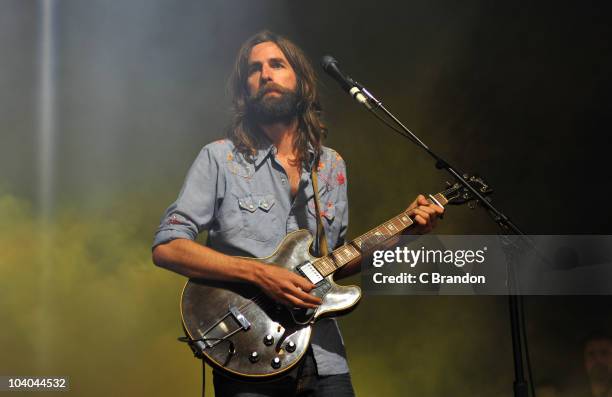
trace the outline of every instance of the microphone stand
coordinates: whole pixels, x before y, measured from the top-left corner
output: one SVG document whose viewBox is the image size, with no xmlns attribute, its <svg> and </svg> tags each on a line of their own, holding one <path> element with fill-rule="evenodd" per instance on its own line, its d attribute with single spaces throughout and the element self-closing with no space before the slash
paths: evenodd
<svg viewBox="0 0 612 397">
<path fill-rule="evenodd" d="M 466 180 L 464 176 L 432 150 L 384 106 L 381 101 L 377 99 L 362 85 L 356 82 L 354 83 L 369 100 L 363 103 L 370 112 L 382 122 L 405 138 L 411 141 L 430 155 L 435 161 L 436 168 L 446 170 L 452 177 L 466 188 L 489 212 L 504 234 L 509 235 L 517 235 L 529 246 L 535 249 L 534 243 L 503 213 L 499 210 Z M 524 320 L 522 296 L 518 294 L 518 280 L 513 269 L 513 262 L 509 261 L 508 283 L 509 293 L 509 310 L 511 330 L 515 378 L 513 388 L 515 397 L 528 397 L 528 385 L 525 377 L 523 363 L 523 336 L 525 340 L 525 349 L 528 355 L 526 336 L 521 334 L 521 323 L 524 327 Z M 388 117 L 403 131 L 400 131 L 376 113 L 376 109 L 380 109 Z M 532 380 L 530 375 L 530 380 L 532 393 L 535 397 L 535 392 Z M 527 354 L 527 363 L 529 368 L 529 358 Z"/>
</svg>

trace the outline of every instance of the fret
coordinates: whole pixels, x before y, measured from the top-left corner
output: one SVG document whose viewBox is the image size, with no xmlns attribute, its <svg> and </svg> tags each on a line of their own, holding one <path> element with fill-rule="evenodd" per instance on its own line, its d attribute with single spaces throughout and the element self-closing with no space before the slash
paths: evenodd
<svg viewBox="0 0 612 397">
<path fill-rule="evenodd" d="M 395 226 L 391 220 L 389 221 L 384 223 L 385 233 L 389 233 L 392 235 L 397 233 L 398 231 L 397 227 Z"/>
<path fill-rule="evenodd" d="M 359 237 L 357 238 L 359 239 L 353 240 L 356 242 L 356 246 L 363 252 L 365 246 L 366 249 L 368 245 L 368 238 L 369 232 L 366 232 L 366 233 Z"/>
<path fill-rule="evenodd" d="M 381 227 L 376 227 L 378 228 L 375 228 L 373 235 L 376 240 L 377 243 L 379 243 L 385 240 L 386 238 L 386 234 L 384 233 L 384 229 L 381 229 Z"/>
<path fill-rule="evenodd" d="M 414 224 L 410 212 L 406 210 L 376 227 L 356 238 L 350 242 L 338 248 L 325 257 L 320 258 L 314 261 L 314 265 L 320 273 L 324 276 L 334 273 L 338 269 L 362 255 L 362 252 L 372 250 L 383 242 L 400 233 Z M 438 193 L 432 196 L 442 205 L 446 205 L 448 201 L 442 193 Z M 433 201 L 428 199 L 430 203 Z"/>
<path fill-rule="evenodd" d="M 324 260 L 327 265 L 331 270 L 329 271 L 331 272 L 335 271 L 337 268 L 337 267 L 334 261 L 329 258 L 330 257 L 325 257 Z"/>
<path fill-rule="evenodd" d="M 401 220 L 402 216 L 398 215 L 396 218 L 397 222 L 401 225 L 402 229 L 403 230 L 407 229 L 412 223 L 411 221 L 407 226 L 404 221 Z M 407 219 L 409 219 L 408 217 Z"/>
<path fill-rule="evenodd" d="M 405 226 L 403 227 L 407 227 L 411 226 L 414 222 L 413 221 L 406 212 L 404 212 L 398 216 L 398 220 Z"/>
<path fill-rule="evenodd" d="M 444 206 L 449 203 L 445 196 L 442 193 L 438 193 L 433 196 Z"/>
<path fill-rule="evenodd" d="M 340 266 L 345 265 L 343 264 L 347 263 L 343 257 L 342 253 L 338 251 L 334 251 L 333 250 L 332 255 L 335 256 L 336 261 L 339 265 Z"/>
<path fill-rule="evenodd" d="M 315 266 L 320 273 L 325 275 L 330 274 L 335 270 L 335 266 L 328 261 L 325 257 L 315 261 Z"/>
<path fill-rule="evenodd" d="M 396 234 L 401 231 L 401 230 L 394 221 L 394 218 L 393 218 L 386 222 L 387 224 L 387 228 L 392 235 Z"/>
<path fill-rule="evenodd" d="M 358 249 L 351 245 L 348 245 L 353 253 L 353 259 L 362 257 L 361 256 L 361 251 L 358 250 Z"/>
<path fill-rule="evenodd" d="M 339 263 L 338 263 L 337 259 L 334 257 L 333 252 L 329 254 L 328 255 L 326 258 L 337 270 L 339 268 L 343 265 Z"/>
<path fill-rule="evenodd" d="M 323 259 L 324 260 L 330 270 L 324 274 L 326 276 L 334 272 L 338 267 L 331 258 L 327 257 Z"/>
<path fill-rule="evenodd" d="M 399 217 L 395 217 L 391 219 L 391 221 L 398 231 L 401 232 L 404 228 L 403 224 L 400 222 Z"/>
<path fill-rule="evenodd" d="M 438 193 L 432 196 L 443 206 L 445 206 L 448 202 L 448 201 L 445 196 L 441 193 Z M 429 198 L 427 199 L 429 203 L 435 203 Z"/>
<path fill-rule="evenodd" d="M 361 253 L 353 246 L 349 244 L 343 245 L 343 249 L 349 258 L 349 262 L 355 259 L 356 258 L 361 256 Z"/>
<path fill-rule="evenodd" d="M 326 276 L 329 274 L 331 274 L 336 271 L 336 266 L 330 261 L 328 257 L 322 257 L 324 258 L 320 258 L 315 261 L 315 266 L 321 275 Z"/>
<path fill-rule="evenodd" d="M 366 233 L 367 238 L 365 242 L 366 250 L 370 250 L 372 249 L 386 239 L 385 235 L 379 230 L 379 227 L 378 227 Z"/>
</svg>

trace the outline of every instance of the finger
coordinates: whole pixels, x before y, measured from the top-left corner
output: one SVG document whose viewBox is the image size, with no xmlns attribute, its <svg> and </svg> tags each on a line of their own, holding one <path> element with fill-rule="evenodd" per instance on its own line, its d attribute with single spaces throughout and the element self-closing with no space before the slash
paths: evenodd
<svg viewBox="0 0 612 397">
<path fill-rule="evenodd" d="M 430 204 L 428 200 L 424 195 L 420 194 L 419 193 L 416 200 L 419 205 L 424 205 L 426 206 Z"/>
<path fill-rule="evenodd" d="M 443 216 L 432 206 L 429 206 L 425 207 L 418 207 L 429 214 L 429 222 L 434 226 L 437 221 L 438 217 L 439 217 Z"/>
<path fill-rule="evenodd" d="M 293 277 L 291 279 L 294 285 L 299 287 L 303 290 L 308 292 L 309 291 L 316 287 L 314 284 L 304 277 L 296 274 L 292 273 Z"/>
<path fill-rule="evenodd" d="M 316 305 L 320 305 L 322 302 L 321 298 L 315 296 L 307 293 L 302 290 L 298 288 L 296 288 L 289 292 L 292 293 L 294 297 L 298 298 L 307 303 L 313 304 Z"/>
<path fill-rule="evenodd" d="M 281 291 L 277 293 L 273 293 L 270 291 L 265 291 L 266 295 L 268 295 L 271 299 L 288 307 L 292 307 L 293 306 L 293 302 L 286 298 L 287 294 Z"/>
<path fill-rule="evenodd" d="M 420 226 L 424 226 L 428 223 L 423 216 L 419 215 L 416 215 L 414 218 L 414 219 Z"/>
<path fill-rule="evenodd" d="M 432 213 L 431 214 L 431 222 L 434 227 L 437 223 L 438 219 L 442 219 L 444 212 L 444 208 L 441 207 L 434 204 L 433 204 L 428 207 L 428 208 L 434 212 Z"/>
<path fill-rule="evenodd" d="M 289 294 L 285 294 L 285 299 L 289 302 L 288 306 L 307 308 L 317 308 L 317 305 L 313 304 L 307 303 Z"/>
<path fill-rule="evenodd" d="M 425 206 L 419 206 L 418 208 L 423 211 L 429 213 L 427 214 L 433 215 L 437 214 L 436 210 L 434 209 L 429 205 Z"/>
<path fill-rule="evenodd" d="M 429 222 L 430 216 L 427 212 L 424 211 L 419 208 L 416 208 L 413 213 L 416 215 L 415 219 L 420 216 L 425 223 L 425 224 Z"/>
<path fill-rule="evenodd" d="M 440 215 L 444 213 L 445 209 L 435 204 L 432 204 L 430 207 L 434 209 Z"/>
</svg>

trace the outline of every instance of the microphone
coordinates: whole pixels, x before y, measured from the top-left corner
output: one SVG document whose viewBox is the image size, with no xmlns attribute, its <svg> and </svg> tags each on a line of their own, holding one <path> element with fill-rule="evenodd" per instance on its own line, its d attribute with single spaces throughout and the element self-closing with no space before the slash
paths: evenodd
<svg viewBox="0 0 612 397">
<path fill-rule="evenodd" d="M 370 109 L 372 108 L 366 97 L 361 91 L 358 84 L 349 77 L 342 73 L 339 68 L 336 59 L 329 55 L 322 56 L 321 65 L 323 70 L 339 83 L 342 88 L 358 102 Z"/>
</svg>

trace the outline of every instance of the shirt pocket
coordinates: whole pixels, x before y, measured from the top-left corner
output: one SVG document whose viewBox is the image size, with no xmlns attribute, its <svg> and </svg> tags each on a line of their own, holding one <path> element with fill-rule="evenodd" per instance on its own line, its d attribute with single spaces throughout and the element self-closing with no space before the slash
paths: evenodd
<svg viewBox="0 0 612 397">
<path fill-rule="evenodd" d="M 244 237 L 253 239 L 259 241 L 268 241 L 281 235 L 281 226 L 276 215 L 273 210 L 277 201 L 274 196 L 270 194 L 261 194 L 259 195 L 250 195 L 237 198 L 243 222 L 243 227 L 241 232 Z"/>
</svg>

